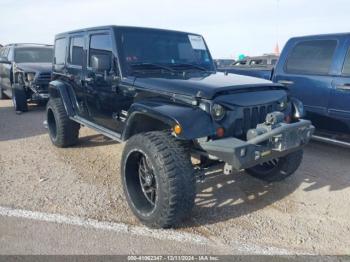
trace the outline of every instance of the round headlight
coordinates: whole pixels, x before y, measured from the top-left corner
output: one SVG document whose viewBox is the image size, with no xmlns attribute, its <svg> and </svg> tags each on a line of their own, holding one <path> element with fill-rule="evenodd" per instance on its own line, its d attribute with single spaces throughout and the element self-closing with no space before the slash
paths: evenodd
<svg viewBox="0 0 350 262">
<path fill-rule="evenodd" d="M 25 74 L 27 75 L 27 79 L 30 83 L 31 82 L 33 81 L 35 77 L 35 73 L 29 73 Z"/>
<path fill-rule="evenodd" d="M 218 121 L 224 118 L 226 112 L 224 107 L 218 104 L 213 104 L 211 109 L 211 113 L 214 119 Z"/>
<path fill-rule="evenodd" d="M 281 111 L 285 110 L 287 108 L 288 104 L 287 100 L 285 99 L 283 99 L 279 101 L 278 104 L 278 109 Z"/>
</svg>

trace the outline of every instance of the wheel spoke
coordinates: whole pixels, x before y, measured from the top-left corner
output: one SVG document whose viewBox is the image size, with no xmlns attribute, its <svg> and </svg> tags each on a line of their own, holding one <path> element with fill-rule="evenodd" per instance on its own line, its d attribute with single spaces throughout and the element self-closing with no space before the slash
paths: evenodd
<svg viewBox="0 0 350 262">
<path fill-rule="evenodd" d="M 139 175 L 140 185 L 143 193 L 145 197 L 150 204 L 154 206 L 155 205 L 156 191 L 156 181 L 155 183 L 153 172 L 149 165 L 145 156 L 141 156 L 139 163 L 138 171 Z"/>
<path fill-rule="evenodd" d="M 153 205 L 154 203 L 155 205 L 155 197 L 156 193 L 155 195 L 155 190 L 152 190 L 151 194 L 150 199 Z"/>
</svg>

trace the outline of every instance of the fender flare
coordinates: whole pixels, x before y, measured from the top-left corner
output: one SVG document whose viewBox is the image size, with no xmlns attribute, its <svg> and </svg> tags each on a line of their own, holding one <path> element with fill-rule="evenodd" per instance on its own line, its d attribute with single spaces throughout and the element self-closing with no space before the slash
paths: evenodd
<svg viewBox="0 0 350 262">
<path fill-rule="evenodd" d="M 76 113 L 75 107 L 72 98 L 75 99 L 75 97 L 74 93 L 69 85 L 63 82 L 58 80 L 54 80 L 49 83 L 49 86 L 48 90 L 50 98 L 61 98 L 65 108 L 66 112 L 69 117 L 73 117 Z"/>
<path fill-rule="evenodd" d="M 177 124 L 181 125 L 183 132 L 177 136 L 181 139 L 190 140 L 215 134 L 216 129 L 211 116 L 200 108 L 181 104 L 172 104 L 161 101 L 141 101 L 136 103 L 135 103 L 130 107 L 129 114 L 122 136 L 122 140 L 127 140 L 132 132 L 132 127 L 135 120 L 135 117 L 141 114 L 158 120 L 171 127 Z"/>
</svg>

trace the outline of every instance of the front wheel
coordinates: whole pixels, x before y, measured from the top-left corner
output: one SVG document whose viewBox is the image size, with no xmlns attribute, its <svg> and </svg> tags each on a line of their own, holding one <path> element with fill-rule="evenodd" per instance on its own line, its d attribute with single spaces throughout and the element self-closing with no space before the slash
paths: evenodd
<svg viewBox="0 0 350 262">
<path fill-rule="evenodd" d="M 3 91 L 3 89 L 0 84 L 0 100 L 6 99 L 7 98 Z"/>
<path fill-rule="evenodd" d="M 195 179 L 189 151 L 185 145 L 170 134 L 171 133 L 155 131 L 136 135 L 130 138 L 125 147 L 122 158 L 121 167 L 121 171 L 123 186 L 127 201 L 132 211 L 141 222 L 149 227 L 158 228 L 168 228 L 183 220 L 185 216 L 189 214 L 194 204 L 195 194 Z"/>
<path fill-rule="evenodd" d="M 302 161 L 303 155 L 303 150 L 298 150 L 287 155 L 261 164 L 255 166 L 246 170 L 247 173 L 259 179 L 269 182 L 281 181 L 293 174 L 297 170 L 300 165 Z"/>
<path fill-rule="evenodd" d="M 14 84 L 12 88 L 12 100 L 14 108 L 16 112 L 24 112 L 28 111 L 27 98 L 26 93 L 24 89 L 21 85 L 17 84 Z"/>
<path fill-rule="evenodd" d="M 79 133 L 80 125 L 69 118 L 65 110 L 63 102 L 60 98 L 55 98 L 49 100 L 47 104 L 46 113 L 48 129 L 50 138 L 53 144 L 58 147 L 66 147 L 71 146 L 77 143 L 79 138 Z"/>
</svg>

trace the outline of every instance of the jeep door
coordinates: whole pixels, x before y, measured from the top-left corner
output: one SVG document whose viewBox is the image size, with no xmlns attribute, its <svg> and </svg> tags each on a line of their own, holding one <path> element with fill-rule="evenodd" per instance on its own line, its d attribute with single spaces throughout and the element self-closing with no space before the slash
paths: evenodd
<svg viewBox="0 0 350 262">
<path fill-rule="evenodd" d="M 291 95 L 301 100 L 304 104 L 305 108 L 308 113 L 314 113 L 326 116 L 327 112 L 333 77 L 331 71 L 333 58 L 337 45 L 337 39 L 313 39 L 307 40 L 303 39 L 286 45 L 286 50 L 291 50 L 288 54 L 284 54 L 282 59 L 279 63 L 276 70 L 273 81 L 283 84 L 289 87 Z M 283 62 L 285 64 L 281 66 Z"/>
<path fill-rule="evenodd" d="M 88 47 L 87 66 L 85 78 L 86 88 L 86 100 L 90 116 L 94 122 L 102 126 L 117 132 L 121 133 L 123 124 L 117 119 L 121 110 L 121 102 L 124 97 L 117 92 L 119 80 L 119 70 L 117 64 L 117 54 L 112 50 L 116 50 L 111 31 L 107 30 L 90 32 L 88 38 Z"/>
</svg>

